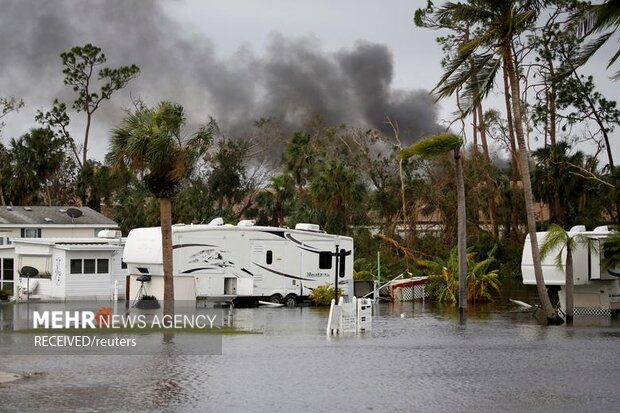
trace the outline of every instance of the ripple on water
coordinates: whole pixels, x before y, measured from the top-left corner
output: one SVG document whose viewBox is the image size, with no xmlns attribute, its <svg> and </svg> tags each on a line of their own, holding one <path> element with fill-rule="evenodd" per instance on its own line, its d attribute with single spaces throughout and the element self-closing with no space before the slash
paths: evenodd
<svg viewBox="0 0 620 413">
<path fill-rule="evenodd" d="M 325 411 L 329 410 L 402 411 L 583 411 L 614 411 L 620 402 L 615 383 L 620 366 L 617 355 L 620 326 L 617 322 L 601 327 L 539 327 L 527 314 L 489 313 L 482 317 L 470 316 L 465 325 L 459 325 L 456 318 L 429 305 L 381 306 L 380 316 L 375 319 L 372 334 L 325 339 L 326 312 L 312 308 L 294 309 L 236 309 L 236 322 L 240 327 L 264 331 L 266 334 L 225 336 L 222 356 L 192 356 L 176 354 L 164 346 L 159 356 L 11 357 L 0 360 L 0 370 L 16 372 L 36 371 L 44 373 L 0 388 L 1 411 L 14 412 L 42 411 L 245 411 Z"/>
</svg>

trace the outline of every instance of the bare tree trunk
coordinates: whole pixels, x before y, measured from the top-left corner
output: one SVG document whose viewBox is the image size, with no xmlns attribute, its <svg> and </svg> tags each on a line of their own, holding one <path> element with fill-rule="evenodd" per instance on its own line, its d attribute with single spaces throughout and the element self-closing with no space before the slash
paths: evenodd
<svg viewBox="0 0 620 413">
<path fill-rule="evenodd" d="M 164 279 L 164 315 L 172 315 L 174 312 L 174 296 L 173 273 L 172 240 L 172 235 L 171 202 L 169 198 L 160 198 L 160 213 L 162 240 L 162 252 Z"/>
<path fill-rule="evenodd" d="M 87 120 L 84 138 L 82 160 L 82 165 L 83 167 L 86 163 L 87 157 L 88 144 L 89 136 L 89 132 L 91 124 L 91 114 L 87 112 Z"/>
<path fill-rule="evenodd" d="M 459 272 L 459 312 L 462 317 L 467 309 L 467 262 L 466 258 L 467 250 L 466 211 L 466 202 L 461 150 L 457 149 L 454 154 L 455 162 L 455 169 L 457 182 L 458 226 L 458 260 Z"/>
<path fill-rule="evenodd" d="M 474 109 L 472 113 L 472 119 L 473 127 L 472 129 L 474 150 L 477 152 L 478 150 L 478 114 L 476 109 Z"/>
<path fill-rule="evenodd" d="M 567 260 L 566 267 L 565 292 L 566 314 L 566 324 L 572 324 L 574 315 L 574 288 L 573 267 L 572 250 L 568 244 L 567 247 Z"/>
<path fill-rule="evenodd" d="M 413 239 L 413 235 L 411 225 L 408 226 L 408 216 L 406 206 L 407 206 L 404 180 L 403 171 L 403 160 L 399 158 L 399 176 L 400 182 L 401 202 L 403 221 L 403 229 L 405 232 L 405 238 L 409 243 Z"/>
<path fill-rule="evenodd" d="M 489 214 L 493 235 L 495 239 L 499 239 L 499 233 L 497 215 L 497 208 L 495 202 L 495 187 L 489 171 L 487 171 L 486 178 L 486 182 L 488 189 L 490 192 L 487 201 L 488 202 Z M 492 167 L 488 147 L 486 136 L 486 126 L 483 115 L 483 111 L 481 101 L 476 106 L 478 114 L 478 122 L 484 158 L 489 169 Z"/>
<path fill-rule="evenodd" d="M 511 186 L 513 198 L 516 193 L 518 186 L 519 168 L 518 170 L 517 152 L 514 133 L 514 122 L 513 122 L 509 91 L 510 89 L 508 77 L 508 72 L 506 68 L 506 64 L 504 61 L 504 69 L 503 73 L 505 93 L 505 99 L 507 119 L 510 142 L 512 168 L 511 181 Z M 513 237 L 517 242 L 521 241 L 519 226 L 519 210 L 516 203 L 516 199 L 512 199 L 511 212 L 511 223 L 513 230 Z"/>
<path fill-rule="evenodd" d="M 518 83 L 517 77 L 513 63 L 510 43 L 506 43 L 502 49 L 502 53 L 510 84 L 510 90 L 505 93 L 510 93 L 511 97 L 516 139 L 519 146 L 519 156 L 523 186 L 527 220 L 527 225 L 530 239 L 534 269 L 538 293 L 547 323 L 557 323 L 558 316 L 550 301 L 544 282 L 536 230 L 536 222 L 534 212 L 534 206 L 529 167 L 528 153 L 524 137 L 523 130 Z"/>
</svg>

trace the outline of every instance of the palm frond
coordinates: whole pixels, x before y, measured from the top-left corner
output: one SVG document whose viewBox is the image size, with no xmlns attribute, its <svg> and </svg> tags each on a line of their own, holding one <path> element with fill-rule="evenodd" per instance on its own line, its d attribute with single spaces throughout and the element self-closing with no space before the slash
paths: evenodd
<svg viewBox="0 0 620 413">
<path fill-rule="evenodd" d="M 423 139 L 400 151 L 399 156 L 402 159 L 407 159 L 415 155 L 426 158 L 440 155 L 452 150 L 457 150 L 463 143 L 462 139 L 458 136 L 452 133 L 447 132 L 431 136 Z"/>
<path fill-rule="evenodd" d="M 465 84 L 465 86 L 461 93 L 461 95 L 465 103 L 466 113 L 479 102 L 486 98 L 493 88 L 494 82 L 501 65 L 501 59 L 493 57 L 495 55 L 490 54 L 488 59 L 486 59 L 483 65 L 479 67 L 478 72 L 473 75 L 471 81 Z"/>
<path fill-rule="evenodd" d="M 572 64 L 571 66 L 575 68 L 583 65 L 604 45 L 614 32 L 610 32 L 603 35 L 589 42 L 582 47 L 580 51 L 572 60 Z"/>
<path fill-rule="evenodd" d="M 607 68 L 608 70 L 612 64 L 613 65 L 620 56 L 620 47 L 612 57 L 608 63 Z"/>
<path fill-rule="evenodd" d="M 476 4 L 468 4 L 448 2 L 438 10 L 437 14 L 439 18 L 450 21 L 462 22 L 472 24 L 477 22 L 491 19 L 493 16 L 493 11 Z"/>
<path fill-rule="evenodd" d="M 571 21 L 574 25 L 578 35 L 584 37 L 597 32 L 601 32 L 610 28 L 615 29 L 620 25 L 620 2 L 617 0 L 608 0 L 600 4 L 591 4 L 578 11 L 571 17 Z"/>
<path fill-rule="evenodd" d="M 454 91 L 468 80 L 468 78 L 462 74 L 468 70 L 471 70 L 471 66 L 466 64 L 472 55 L 474 51 L 466 51 L 462 53 L 459 53 L 449 61 L 445 71 L 435 87 L 431 90 L 431 94 L 436 95 L 440 99 L 452 95 Z"/>
<path fill-rule="evenodd" d="M 549 227 L 545 239 L 540 248 L 540 255 L 542 260 L 552 251 L 560 248 L 560 255 L 562 250 L 568 241 L 570 237 L 567 231 L 559 225 L 554 224 Z"/>
</svg>

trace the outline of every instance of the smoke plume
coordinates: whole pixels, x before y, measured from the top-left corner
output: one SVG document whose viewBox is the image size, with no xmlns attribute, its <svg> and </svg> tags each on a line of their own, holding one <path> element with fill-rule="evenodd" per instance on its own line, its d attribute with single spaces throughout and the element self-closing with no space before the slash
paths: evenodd
<svg viewBox="0 0 620 413">
<path fill-rule="evenodd" d="M 266 50 L 258 53 L 244 46 L 230 57 L 220 58 L 212 41 L 206 35 L 188 34 L 178 22 L 167 17 L 161 2 L 154 0 L 129 1 L 125 0 L 91 0 L 71 1 L 9 0 L 4 2 L 0 20 L 0 95 L 22 97 L 27 105 L 20 115 L 9 120 L 13 124 L 5 130 L 3 139 L 24 132 L 33 125 L 32 117 L 36 109 L 47 110 L 55 97 L 71 102 L 74 93 L 62 83 L 60 53 L 74 46 L 90 42 L 102 48 L 111 66 L 135 63 L 141 68 L 141 74 L 95 114 L 96 127 L 91 154 L 100 159 L 107 148 L 107 132 L 123 115 L 121 108 L 131 107 L 130 97 L 143 99 L 150 104 L 166 99 L 184 104 L 193 122 L 205 122 L 211 115 L 217 120 L 224 133 L 241 136 L 251 128 L 253 121 L 261 117 L 271 117 L 288 130 L 303 128 L 314 115 L 322 115 L 329 123 L 343 123 L 357 127 L 371 127 L 387 131 L 386 116 L 398 123 L 403 141 L 407 143 L 438 130 L 436 109 L 426 90 L 397 90 L 393 88 L 393 56 L 387 46 L 362 41 L 333 53 L 324 51 L 318 40 L 311 38 L 290 38 L 278 33 L 271 34 Z M 17 130 L 16 120 L 22 123 Z"/>
</svg>

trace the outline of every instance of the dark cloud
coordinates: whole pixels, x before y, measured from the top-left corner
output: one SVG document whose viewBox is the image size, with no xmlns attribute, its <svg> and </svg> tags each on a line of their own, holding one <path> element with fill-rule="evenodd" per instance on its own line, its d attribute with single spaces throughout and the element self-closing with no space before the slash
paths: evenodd
<svg viewBox="0 0 620 413">
<path fill-rule="evenodd" d="M 178 23 L 168 18 L 160 2 L 153 0 L 130 1 L 124 0 L 85 0 L 77 1 L 4 0 L 0 20 L 0 95 L 21 96 L 29 107 L 47 108 L 55 96 L 70 100 L 72 91 L 62 84 L 60 53 L 74 46 L 90 42 L 102 48 L 106 54 L 110 65 L 135 63 L 142 69 L 140 76 L 95 115 L 99 134 L 103 134 L 123 116 L 120 108 L 130 106 L 129 96 L 144 98 L 149 104 L 165 99 L 177 101 L 186 107 L 192 120 L 203 123 L 211 114 L 218 120 L 224 132 L 242 135 L 258 117 L 272 117 L 289 130 L 303 127 L 314 115 L 322 115 L 328 122 L 371 127 L 387 130 L 384 119 L 388 116 L 398 122 L 406 143 L 438 129 L 436 108 L 426 91 L 396 90 L 392 88 L 393 60 L 390 50 L 384 45 L 361 42 L 332 54 L 325 52 L 316 38 L 291 39 L 276 33 L 270 37 L 266 51 L 261 56 L 244 46 L 227 59 L 218 58 L 215 47 L 207 36 L 191 35 Z M 105 144 L 100 142 L 100 150 L 105 152 Z"/>
</svg>

